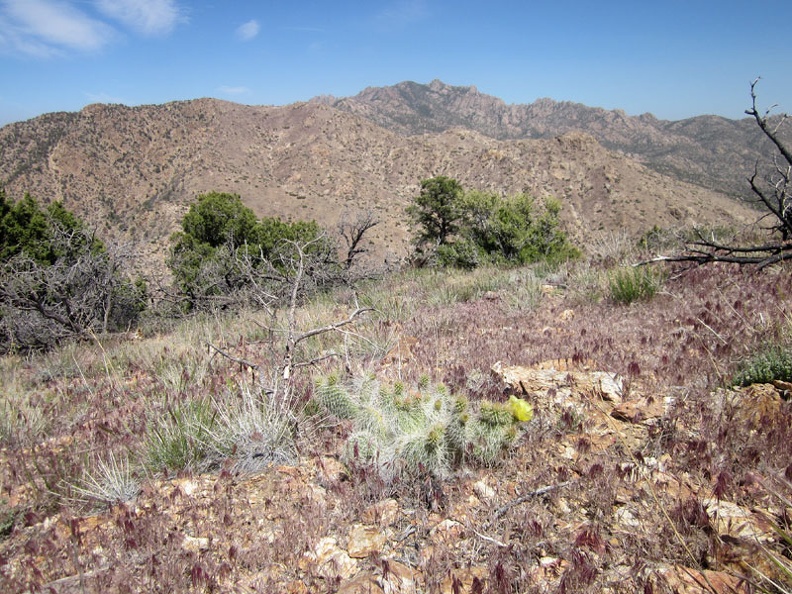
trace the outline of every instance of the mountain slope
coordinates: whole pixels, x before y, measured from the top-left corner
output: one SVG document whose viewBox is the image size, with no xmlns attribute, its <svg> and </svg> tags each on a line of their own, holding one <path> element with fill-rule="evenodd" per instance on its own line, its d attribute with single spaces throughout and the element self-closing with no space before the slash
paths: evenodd
<svg viewBox="0 0 792 594">
<path fill-rule="evenodd" d="M 752 172 L 755 162 L 771 154 L 770 148 L 752 119 L 732 120 L 716 116 L 700 116 L 676 122 L 659 120 L 650 114 L 632 117 L 619 110 L 611 111 L 575 103 L 540 99 L 529 105 L 508 105 L 500 99 L 480 93 L 475 87 L 450 86 L 436 80 L 427 85 L 407 81 L 388 87 L 366 89 L 354 97 L 338 99 L 323 97 L 314 100 L 370 119 L 379 125 L 403 135 L 437 133 L 456 127 L 463 127 L 497 139 L 551 138 L 574 130 L 590 134 L 604 146 L 633 158 L 660 172 L 738 197 L 745 196 L 750 192 L 746 179 Z M 792 141 L 792 130 L 787 130 L 788 137 Z"/>
<path fill-rule="evenodd" d="M 101 235 L 117 241 L 129 241 L 146 264 L 162 263 L 168 238 L 196 195 L 210 191 L 236 192 L 260 216 L 315 220 L 332 229 L 343 216 L 362 210 L 374 210 L 383 223 L 374 230 L 375 252 L 378 257 L 401 257 L 406 253 L 408 233 L 404 209 L 417 191 L 419 180 L 439 174 L 455 177 L 467 188 L 486 189 L 508 194 L 526 190 L 539 197 L 553 195 L 563 199 L 563 216 L 579 239 L 592 230 L 626 230 L 637 234 L 655 225 L 706 224 L 732 224 L 752 217 L 745 207 L 723 195 L 658 174 L 624 155 L 605 149 L 590 136 L 575 132 L 555 138 L 534 140 L 499 140 L 471 131 L 456 129 L 437 134 L 406 136 L 385 129 L 358 115 L 315 102 L 278 107 L 253 107 L 207 99 L 151 106 L 91 105 L 76 113 L 51 114 L 0 128 L 0 176 L 10 197 L 20 198 L 26 191 L 46 202 L 58 199 L 97 227 Z"/>
</svg>

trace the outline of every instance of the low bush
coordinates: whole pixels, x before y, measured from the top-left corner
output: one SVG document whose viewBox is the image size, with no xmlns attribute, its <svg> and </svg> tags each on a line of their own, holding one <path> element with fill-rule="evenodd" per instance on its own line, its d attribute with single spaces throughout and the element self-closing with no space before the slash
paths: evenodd
<svg viewBox="0 0 792 594">
<path fill-rule="evenodd" d="M 732 380 L 732 385 L 743 386 L 759 383 L 770 383 L 776 380 L 788 382 L 792 380 L 792 351 L 776 346 L 756 354 L 742 363 L 739 370 Z"/>
<path fill-rule="evenodd" d="M 617 303 L 628 304 L 641 300 L 652 299 L 662 285 L 662 275 L 651 268 L 643 267 L 623 267 L 611 271 L 608 275 L 608 282 L 611 299 Z"/>
</svg>

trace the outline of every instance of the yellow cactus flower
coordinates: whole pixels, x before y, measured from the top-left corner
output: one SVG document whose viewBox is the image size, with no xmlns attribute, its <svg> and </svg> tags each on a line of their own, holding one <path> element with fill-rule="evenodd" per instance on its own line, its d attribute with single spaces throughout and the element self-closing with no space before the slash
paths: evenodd
<svg viewBox="0 0 792 594">
<path fill-rule="evenodd" d="M 509 399 L 509 403 L 514 417 L 517 421 L 522 422 L 530 421 L 533 417 L 533 406 L 522 398 L 518 398 L 512 395 Z"/>
</svg>

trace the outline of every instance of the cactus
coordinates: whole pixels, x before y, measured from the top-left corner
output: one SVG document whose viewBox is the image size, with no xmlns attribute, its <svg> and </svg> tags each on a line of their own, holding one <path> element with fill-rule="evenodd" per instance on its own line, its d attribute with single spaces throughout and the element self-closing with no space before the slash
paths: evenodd
<svg viewBox="0 0 792 594">
<path fill-rule="evenodd" d="M 343 461 L 362 460 L 378 465 L 384 479 L 396 479 L 400 475 L 427 472 L 438 477 L 448 473 L 454 465 L 470 460 L 489 465 L 493 465 L 518 436 L 520 424 L 532 418 L 533 408 L 524 400 L 513 397 L 506 403 L 483 401 L 475 407 L 463 396 L 453 395 L 442 384 L 432 385 L 426 377 L 422 377 L 416 390 L 409 390 L 399 382 L 389 388 L 383 385 L 373 376 L 360 377 L 345 388 L 333 376 L 317 384 L 315 403 L 329 413 L 353 423 L 354 431 L 347 441 L 342 456 Z"/>
<path fill-rule="evenodd" d="M 352 419 L 355 415 L 358 409 L 349 396 L 346 390 L 339 385 L 337 376 L 329 376 L 324 383 L 317 383 L 316 390 L 317 392 L 316 403 L 333 415 L 341 419 Z"/>
<path fill-rule="evenodd" d="M 514 422 L 514 415 L 511 408 L 507 404 L 495 403 L 487 400 L 483 400 L 480 405 L 480 418 L 483 423 L 493 428 L 507 426 Z"/>
</svg>

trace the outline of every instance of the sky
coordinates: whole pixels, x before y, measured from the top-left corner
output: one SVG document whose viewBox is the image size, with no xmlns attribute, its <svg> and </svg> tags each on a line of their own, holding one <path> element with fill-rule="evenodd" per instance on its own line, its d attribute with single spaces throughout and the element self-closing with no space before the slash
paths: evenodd
<svg viewBox="0 0 792 594">
<path fill-rule="evenodd" d="M 550 0 L 356 0 L 0 0 L 0 125 L 55 111 L 76 111 L 91 103 L 156 104 L 207 96 L 252 105 L 284 105 L 321 95 L 352 96 L 369 86 L 388 86 L 407 80 L 425 84 L 438 79 L 448 84 L 470 86 L 511 103 L 529 103 L 544 97 L 610 109 L 622 109 L 632 116 L 649 112 L 662 119 L 678 120 L 707 113 L 739 119 L 750 104 L 750 83 L 758 77 L 759 108 L 792 112 L 792 2 L 788 0 L 636 0 L 628 1 Z"/>
</svg>

